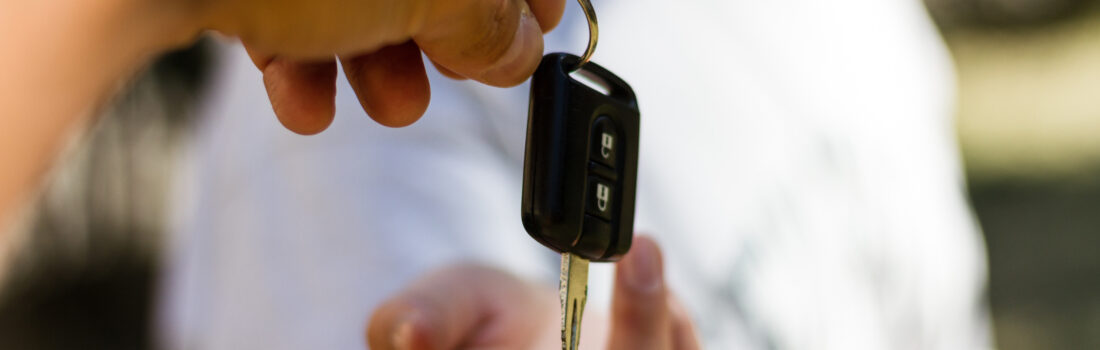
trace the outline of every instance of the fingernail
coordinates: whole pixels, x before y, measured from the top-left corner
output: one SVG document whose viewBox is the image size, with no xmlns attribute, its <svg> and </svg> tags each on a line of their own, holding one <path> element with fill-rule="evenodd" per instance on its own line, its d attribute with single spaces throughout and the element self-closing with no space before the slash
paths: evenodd
<svg viewBox="0 0 1100 350">
<path fill-rule="evenodd" d="M 392 343 L 395 349 L 402 350 L 407 350 L 411 349 L 413 340 L 416 314 L 407 315 L 396 328 L 393 337 Z"/>
<path fill-rule="evenodd" d="M 663 274 L 659 257 L 656 247 L 651 241 L 645 240 L 638 240 L 632 249 L 626 256 L 623 262 L 626 282 L 631 288 L 639 292 L 648 293 L 656 291 L 660 286 L 662 282 Z"/>
<path fill-rule="evenodd" d="M 542 52 L 539 38 L 542 34 L 540 26 L 526 5 L 521 3 L 520 19 L 513 41 L 508 49 L 495 65 L 484 73 L 482 80 L 494 84 L 511 85 L 518 84 L 525 80 L 530 72 L 526 72 L 537 66 L 537 62 Z"/>
</svg>

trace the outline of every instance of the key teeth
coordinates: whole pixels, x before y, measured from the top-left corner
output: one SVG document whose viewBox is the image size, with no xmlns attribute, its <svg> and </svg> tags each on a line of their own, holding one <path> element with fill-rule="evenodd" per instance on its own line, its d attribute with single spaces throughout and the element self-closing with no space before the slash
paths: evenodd
<svg viewBox="0 0 1100 350">
<path fill-rule="evenodd" d="M 562 312 L 561 323 L 561 332 L 562 350 L 569 350 L 570 338 L 571 318 L 566 316 L 571 314 L 569 299 L 569 290 L 570 286 L 569 282 L 571 254 L 566 253 L 562 255 L 560 278 L 559 294 Z"/>
<path fill-rule="evenodd" d="M 586 303 L 587 293 L 588 261 L 576 255 L 567 253 L 562 255 L 561 283 L 559 291 L 561 300 L 562 310 L 561 334 L 563 350 L 576 350 L 579 341 L 584 310 Z"/>
</svg>

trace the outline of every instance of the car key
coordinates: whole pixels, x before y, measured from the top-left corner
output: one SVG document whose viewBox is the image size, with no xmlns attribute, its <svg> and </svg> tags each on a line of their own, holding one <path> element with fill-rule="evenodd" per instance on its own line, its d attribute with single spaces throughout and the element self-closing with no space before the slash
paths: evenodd
<svg viewBox="0 0 1100 350">
<path fill-rule="evenodd" d="M 524 180 L 522 202 L 522 221 L 529 235 L 544 245 L 562 254 L 561 273 L 562 331 L 563 349 L 574 350 L 577 346 L 587 291 L 588 261 L 617 261 L 630 247 L 632 239 L 638 155 L 639 112 L 633 91 L 623 80 L 596 64 L 583 62 L 579 57 L 561 52 L 545 55 L 532 79 L 524 167 Z M 580 74 L 607 91 L 599 91 L 573 78 L 570 73 Z"/>
</svg>

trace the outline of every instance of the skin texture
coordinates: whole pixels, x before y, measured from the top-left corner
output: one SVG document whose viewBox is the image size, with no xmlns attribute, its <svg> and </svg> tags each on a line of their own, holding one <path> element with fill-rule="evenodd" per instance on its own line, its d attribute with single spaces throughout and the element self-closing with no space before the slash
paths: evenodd
<svg viewBox="0 0 1100 350">
<path fill-rule="evenodd" d="M 556 291 L 550 286 L 534 284 L 502 271 L 480 265 L 459 265 L 431 272 L 382 304 L 371 317 L 366 334 L 370 349 L 382 350 L 507 349 L 560 349 L 560 308 Z M 655 242 L 647 237 L 637 237 L 631 250 L 617 266 L 611 315 L 602 315 L 595 310 L 586 310 L 582 327 L 581 348 L 594 349 L 602 343 L 608 350 L 695 350 L 700 348 L 691 320 L 665 284 L 661 254 Z"/>
<path fill-rule="evenodd" d="M 277 119 L 290 130 L 302 134 L 314 134 L 326 129 L 333 119 L 337 60 L 342 63 L 365 111 L 381 124 L 396 127 L 411 124 L 423 114 L 431 97 L 421 52 L 451 77 L 471 79 L 494 86 L 511 86 L 521 83 L 535 70 L 542 52 L 542 34 L 555 26 L 561 18 L 565 0 L 155 0 L 38 1 L 0 0 L 0 57 L 0 194 L 0 235 L 12 225 L 13 216 L 34 193 L 65 142 L 94 116 L 97 109 L 131 76 L 158 54 L 190 43 L 205 29 L 241 38 L 262 74 Z"/>
</svg>

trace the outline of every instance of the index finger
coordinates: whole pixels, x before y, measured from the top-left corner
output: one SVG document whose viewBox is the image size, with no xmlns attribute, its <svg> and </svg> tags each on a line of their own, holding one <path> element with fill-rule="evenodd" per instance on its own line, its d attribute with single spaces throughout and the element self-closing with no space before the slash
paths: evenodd
<svg viewBox="0 0 1100 350">
<path fill-rule="evenodd" d="M 643 235 L 635 238 L 631 249 L 617 265 L 614 292 L 613 290 L 611 331 L 608 349 L 615 350 L 654 350 L 671 349 L 673 345 L 672 323 L 672 315 L 669 308 L 669 293 L 664 280 L 663 263 L 660 251 L 653 240 Z"/>
</svg>

